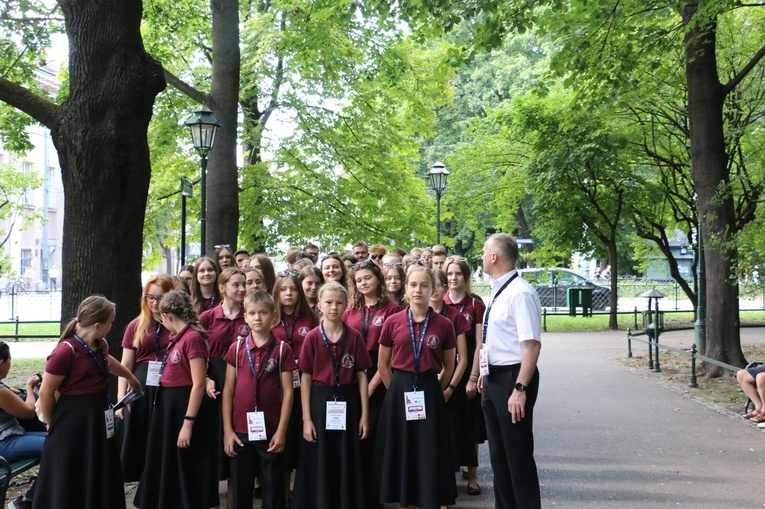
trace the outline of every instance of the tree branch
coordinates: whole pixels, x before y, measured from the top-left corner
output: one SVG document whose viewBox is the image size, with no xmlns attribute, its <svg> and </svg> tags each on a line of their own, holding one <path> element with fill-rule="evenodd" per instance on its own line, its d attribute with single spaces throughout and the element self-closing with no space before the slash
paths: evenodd
<svg viewBox="0 0 765 509">
<path fill-rule="evenodd" d="M 765 44 L 760 49 L 744 67 L 723 87 L 724 93 L 726 95 L 732 91 L 754 68 L 765 55 Z"/>
<path fill-rule="evenodd" d="M 27 114 L 42 124 L 49 129 L 53 130 L 58 118 L 60 107 L 54 103 L 17 84 L 0 76 L 0 101 L 4 102 L 14 107 Z"/>
<path fill-rule="evenodd" d="M 167 83 L 171 85 L 184 94 L 195 101 L 201 104 L 208 102 L 209 98 L 209 95 L 202 92 L 173 74 L 165 68 L 163 67 L 164 75 Z"/>
</svg>

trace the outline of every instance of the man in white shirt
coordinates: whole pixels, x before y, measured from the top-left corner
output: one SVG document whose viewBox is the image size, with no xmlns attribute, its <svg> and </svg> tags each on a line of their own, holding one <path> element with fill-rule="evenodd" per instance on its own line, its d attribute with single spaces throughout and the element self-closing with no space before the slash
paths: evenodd
<svg viewBox="0 0 765 509">
<path fill-rule="evenodd" d="M 494 477 L 495 509 L 539 509 L 541 505 L 538 474 L 534 458 L 533 409 L 537 396 L 539 384 L 537 362 L 541 348 L 540 326 L 541 320 L 541 305 L 538 295 L 531 285 L 518 275 L 515 265 L 518 255 L 518 247 L 514 237 L 501 233 L 490 236 L 484 245 L 482 258 L 484 272 L 493 277 L 491 297 L 484 318 L 484 340 L 481 373 L 478 386 L 482 393 L 482 405 L 488 434 L 490 455 Z"/>
</svg>

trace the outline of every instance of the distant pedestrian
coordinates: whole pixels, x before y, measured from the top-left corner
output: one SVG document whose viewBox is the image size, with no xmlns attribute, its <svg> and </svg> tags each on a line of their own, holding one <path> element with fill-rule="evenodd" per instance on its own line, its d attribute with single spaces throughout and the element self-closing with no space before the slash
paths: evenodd
<svg viewBox="0 0 765 509">
<path fill-rule="evenodd" d="M 52 265 L 48 272 L 50 291 L 57 291 L 57 285 L 60 274 L 59 270 L 57 269 L 55 265 Z"/>
</svg>

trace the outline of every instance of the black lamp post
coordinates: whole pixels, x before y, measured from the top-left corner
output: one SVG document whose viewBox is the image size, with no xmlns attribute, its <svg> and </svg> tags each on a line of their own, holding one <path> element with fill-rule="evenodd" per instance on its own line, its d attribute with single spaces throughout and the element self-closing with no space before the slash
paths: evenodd
<svg viewBox="0 0 765 509">
<path fill-rule="evenodd" d="M 440 217 L 440 205 L 441 195 L 447 185 L 447 177 L 450 173 L 446 168 L 444 164 L 440 162 L 436 162 L 431 168 L 427 175 L 428 183 L 429 187 L 436 193 L 437 201 L 437 236 L 436 243 L 440 245 L 440 232 L 441 228 Z"/>
<path fill-rule="evenodd" d="M 648 368 L 655 372 L 661 372 L 659 357 L 659 336 L 664 330 L 664 312 L 659 310 L 659 299 L 666 297 L 662 292 L 653 289 L 640 295 L 640 297 L 647 298 L 648 302 L 647 310 L 643 315 L 644 329 L 652 344 L 649 344 L 649 359 Z M 651 356 L 653 346 L 655 355 L 655 363 L 652 354 Z M 652 308 L 652 301 L 655 302 L 655 312 Z"/>
<path fill-rule="evenodd" d="M 199 152 L 201 159 L 201 177 L 200 184 L 201 206 L 200 224 L 201 226 L 201 245 L 200 247 L 201 255 L 204 256 L 206 251 L 206 180 L 207 154 L 213 147 L 217 130 L 221 125 L 212 112 L 204 103 L 184 124 L 190 128 L 194 148 Z"/>
</svg>

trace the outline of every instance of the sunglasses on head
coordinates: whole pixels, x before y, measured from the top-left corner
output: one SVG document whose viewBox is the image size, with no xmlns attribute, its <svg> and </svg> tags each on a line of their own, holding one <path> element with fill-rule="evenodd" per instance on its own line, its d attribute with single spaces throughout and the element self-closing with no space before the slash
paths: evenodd
<svg viewBox="0 0 765 509">
<path fill-rule="evenodd" d="M 353 269 L 367 267 L 375 263 L 371 260 L 368 259 L 351 265 L 352 270 Z"/>
<path fill-rule="evenodd" d="M 289 270 L 282 271 L 277 274 L 278 277 L 286 277 L 290 276 L 291 277 L 296 278 L 300 275 L 298 271 L 293 269 L 289 269 Z"/>
<path fill-rule="evenodd" d="M 370 258 L 373 260 L 382 259 L 384 255 L 380 254 L 379 254 L 374 253 L 370 255 Z"/>
<path fill-rule="evenodd" d="M 231 247 L 230 244 L 220 244 L 218 245 L 213 245 L 214 249 L 218 249 L 229 248 Z"/>
<path fill-rule="evenodd" d="M 384 263 L 384 267 L 388 268 L 389 267 L 402 267 L 402 263 L 400 262 L 386 262 L 388 263 Z"/>
</svg>

